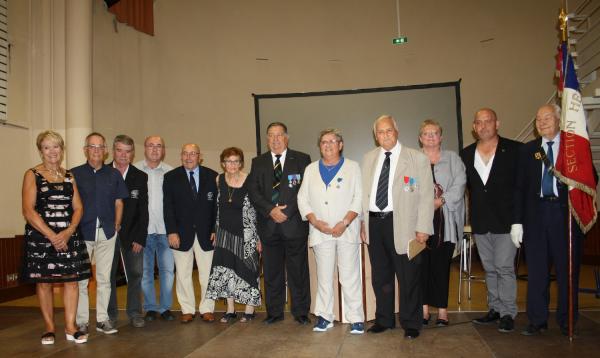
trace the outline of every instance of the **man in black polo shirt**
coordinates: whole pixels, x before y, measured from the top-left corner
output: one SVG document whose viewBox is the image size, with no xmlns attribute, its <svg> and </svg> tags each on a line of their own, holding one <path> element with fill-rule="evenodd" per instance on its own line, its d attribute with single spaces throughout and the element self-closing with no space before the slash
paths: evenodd
<svg viewBox="0 0 600 358">
<path fill-rule="evenodd" d="M 125 183 L 119 171 L 103 163 L 107 153 L 104 136 L 99 133 L 93 132 L 86 137 L 84 150 L 87 160 L 85 164 L 72 169 L 84 207 L 84 213 L 80 225 L 80 230 L 85 242 L 89 254 L 96 264 L 96 287 L 97 331 L 107 334 L 115 334 L 117 330 L 110 321 L 107 311 L 111 291 L 110 276 L 115 247 L 115 238 L 120 226 L 123 209 L 123 199 L 128 197 L 129 193 Z M 79 297 L 76 321 L 81 331 L 87 334 L 89 319 L 88 280 L 79 281 Z"/>
</svg>

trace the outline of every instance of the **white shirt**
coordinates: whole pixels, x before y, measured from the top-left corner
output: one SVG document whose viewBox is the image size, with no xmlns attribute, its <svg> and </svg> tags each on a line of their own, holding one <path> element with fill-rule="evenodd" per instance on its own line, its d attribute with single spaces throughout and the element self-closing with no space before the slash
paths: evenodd
<svg viewBox="0 0 600 358">
<path fill-rule="evenodd" d="M 129 164 L 126 169 L 123 173 L 122 176 L 124 180 L 126 179 L 126 175 L 127 175 L 129 168 Z M 119 170 L 116 165 L 114 161 L 113 162 L 113 168 L 117 169 L 118 170 Z"/>
<path fill-rule="evenodd" d="M 393 199 L 392 190 L 394 183 L 394 175 L 401 150 L 401 144 L 397 141 L 396 145 L 389 151 L 391 152 L 390 159 L 390 172 L 388 188 L 388 205 L 382 210 L 378 208 L 375 202 L 376 201 L 377 189 L 380 175 L 387 150 L 380 148 L 380 152 L 375 169 L 376 170 L 374 174 L 369 204 L 369 211 L 376 212 L 386 212 L 393 211 Z"/>
<path fill-rule="evenodd" d="M 477 172 L 479 175 L 484 185 L 486 184 L 492 167 L 495 156 L 495 152 L 494 154 L 490 159 L 486 165 L 484 161 L 477 150 L 475 150 L 474 163 L 474 167 Z"/>
<path fill-rule="evenodd" d="M 148 209 L 149 213 L 149 217 L 148 234 L 166 234 L 166 230 L 164 222 L 163 209 L 163 181 L 165 173 L 173 169 L 173 167 L 166 163 L 162 162 L 155 168 L 153 169 L 147 165 L 145 159 L 134 164 L 139 169 L 145 172 L 148 176 L 148 201 L 149 205 Z"/>
<path fill-rule="evenodd" d="M 558 155 L 559 148 L 560 144 L 560 130 L 552 140 L 553 142 L 552 146 L 553 156 L 553 161 L 552 165 L 555 166 Z M 543 137 L 542 138 L 542 147 L 547 155 L 548 152 L 548 144 L 549 140 Z M 556 178 L 553 175 L 553 191 L 555 196 L 558 196 L 558 194 Z M 542 181 L 545 167 L 542 161 Z M 543 196 L 542 190 L 540 185 L 540 197 Z"/>
<path fill-rule="evenodd" d="M 280 160 L 281 166 L 282 172 L 283 170 L 285 161 L 287 152 L 287 147 L 281 154 Z M 276 159 L 276 154 L 275 154 L 272 152 L 271 151 L 273 165 L 274 167 L 277 157 Z"/>
</svg>

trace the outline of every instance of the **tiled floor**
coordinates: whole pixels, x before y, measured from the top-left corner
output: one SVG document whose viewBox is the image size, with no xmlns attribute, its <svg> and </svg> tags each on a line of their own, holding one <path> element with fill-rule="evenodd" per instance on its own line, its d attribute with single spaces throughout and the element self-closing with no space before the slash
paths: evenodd
<svg viewBox="0 0 600 358">
<path fill-rule="evenodd" d="M 455 264 L 453 268 L 449 305 L 451 326 L 443 328 L 425 327 L 418 339 L 410 341 L 403 338 L 403 330 L 397 329 L 378 334 L 350 335 L 346 324 L 335 324 L 334 328 L 324 333 L 313 333 L 310 326 L 299 326 L 289 314 L 283 322 L 268 327 L 261 323 L 264 313 L 260 313 L 256 320 L 246 324 L 236 321 L 228 325 L 217 323 L 208 324 L 198 320 L 186 325 L 177 322 L 154 321 L 139 330 L 128 325 L 122 310 L 118 335 L 106 336 L 94 331 L 86 345 L 76 345 L 66 342 L 63 335 L 58 335 L 55 346 L 43 346 L 38 343 L 43 327 L 35 296 L 0 304 L 0 357 L 58 356 L 63 357 L 185 357 L 367 357 L 513 357 L 517 356 L 536 357 L 595 357 L 600 350 L 600 300 L 590 294 L 580 294 L 581 317 L 577 326 L 578 334 L 572 342 L 561 334 L 553 319 L 549 320 L 550 330 L 541 336 L 525 337 L 515 332 L 507 334 L 499 333 L 495 326 L 475 326 L 469 321 L 480 315 L 486 308 L 484 283 L 473 283 L 472 301 L 467 300 L 464 294 L 462 305 L 457 304 L 458 269 Z M 581 283 L 582 287 L 591 287 L 593 283 L 592 267 L 584 265 Z M 524 310 L 526 281 L 519 281 L 518 302 L 520 311 Z M 517 331 L 527 324 L 526 314 L 520 313 L 516 321 Z M 62 310 L 56 310 L 57 332 L 62 330 Z M 125 297 L 125 287 L 120 287 L 118 294 L 122 304 Z M 216 310 L 224 308 L 220 302 Z M 552 298 L 551 307 L 556 305 Z"/>
</svg>

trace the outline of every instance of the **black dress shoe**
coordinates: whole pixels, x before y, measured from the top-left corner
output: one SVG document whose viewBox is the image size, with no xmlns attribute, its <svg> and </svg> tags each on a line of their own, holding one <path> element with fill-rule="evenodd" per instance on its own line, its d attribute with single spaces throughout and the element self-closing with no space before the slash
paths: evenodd
<svg viewBox="0 0 600 358">
<path fill-rule="evenodd" d="M 171 321 L 175 319 L 175 317 L 171 312 L 170 310 L 167 310 L 162 313 L 161 314 L 162 319 L 166 320 L 167 321 Z"/>
<path fill-rule="evenodd" d="M 269 325 L 280 321 L 283 321 L 284 318 L 283 315 L 279 316 L 272 316 L 268 315 L 266 319 L 263 320 L 263 324 L 264 323 Z"/>
<path fill-rule="evenodd" d="M 410 328 L 406 328 L 408 329 L 405 329 L 404 337 L 408 339 L 415 339 L 420 335 L 419 330 Z"/>
<path fill-rule="evenodd" d="M 392 328 L 394 327 L 387 327 L 383 326 L 378 323 L 376 323 L 368 329 L 367 332 L 372 333 L 380 333 Z"/>
<path fill-rule="evenodd" d="M 500 314 L 491 308 L 488 313 L 485 316 L 472 320 L 472 323 L 483 325 L 488 325 L 494 323 L 500 319 Z"/>
<path fill-rule="evenodd" d="M 159 312 L 153 311 L 147 311 L 144 318 L 147 321 L 153 321 L 157 319 L 158 313 Z"/>
<path fill-rule="evenodd" d="M 548 327 L 546 323 L 538 325 L 530 324 L 521 332 L 521 335 L 530 336 L 537 335 L 541 333 L 546 331 Z"/>
<path fill-rule="evenodd" d="M 296 322 L 298 322 L 300 324 L 305 325 L 311 322 L 307 315 L 299 315 L 301 316 L 297 316 L 294 318 Z"/>
</svg>

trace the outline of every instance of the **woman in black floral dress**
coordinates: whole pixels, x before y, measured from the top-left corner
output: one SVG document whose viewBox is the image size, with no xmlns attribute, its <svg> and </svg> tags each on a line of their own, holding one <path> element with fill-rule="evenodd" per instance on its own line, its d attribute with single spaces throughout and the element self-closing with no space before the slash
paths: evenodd
<svg viewBox="0 0 600 358">
<path fill-rule="evenodd" d="M 232 147 L 224 150 L 220 157 L 224 170 L 224 174 L 217 176 L 217 182 L 219 191 L 217 203 L 218 207 L 215 248 L 207 292 L 207 297 L 212 299 L 227 298 L 227 311 L 221 319 L 221 323 L 227 323 L 236 318 L 234 302 L 245 304 L 246 309 L 239 322 L 246 322 L 254 318 L 254 308 L 262 303 L 259 288 L 259 253 L 260 247 L 256 225 L 256 211 L 250 203 L 245 182 L 247 174 L 242 172 L 244 158 L 241 149 Z"/>
<path fill-rule="evenodd" d="M 36 289 L 47 332 L 41 338 L 41 344 L 54 344 L 55 330 L 53 307 L 53 284 L 59 283 L 63 284 L 63 300 L 65 311 L 65 331 L 67 340 L 82 343 L 87 342 L 87 335 L 77 331 L 75 321 L 78 298 L 78 281 L 89 278 L 91 267 L 85 244 L 78 235 L 77 228 L 82 215 L 82 204 L 73 177 L 70 172 L 60 166 L 63 158 L 64 142 L 58 132 L 46 131 L 39 134 L 36 143 L 43 163 L 25 172 L 22 194 L 22 210 L 27 223 L 25 229 L 25 248 L 24 279 L 36 283 Z"/>
</svg>

